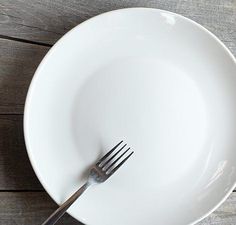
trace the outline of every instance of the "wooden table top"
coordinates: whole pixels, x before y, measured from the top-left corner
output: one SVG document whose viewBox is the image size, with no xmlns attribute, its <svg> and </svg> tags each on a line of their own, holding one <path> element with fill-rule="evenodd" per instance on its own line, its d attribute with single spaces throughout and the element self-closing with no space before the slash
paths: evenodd
<svg viewBox="0 0 236 225">
<path fill-rule="evenodd" d="M 85 20 L 101 13 L 112 10 L 122 8 L 142 6 L 163 9 L 178 13 L 190 18 L 201 24 L 218 36 L 232 52 L 236 57 L 236 0 L 193 0 L 189 1 L 185 0 L 118 0 L 114 1 L 104 0 L 56 0 L 52 1 L 48 0 L 2 0 L 0 3 L 0 225 L 32 225 L 41 224 L 44 219 L 56 208 L 56 204 L 51 200 L 38 181 L 32 169 L 28 159 L 24 143 L 22 122 L 24 103 L 28 87 L 37 66 L 43 57 L 54 43 L 64 34 L 73 27 Z M 199 225 L 236 225 L 236 192 L 233 192 L 226 202 L 206 219 L 199 223 Z M 70 225 L 81 224 L 67 214 L 58 224 L 66 224 Z"/>
</svg>

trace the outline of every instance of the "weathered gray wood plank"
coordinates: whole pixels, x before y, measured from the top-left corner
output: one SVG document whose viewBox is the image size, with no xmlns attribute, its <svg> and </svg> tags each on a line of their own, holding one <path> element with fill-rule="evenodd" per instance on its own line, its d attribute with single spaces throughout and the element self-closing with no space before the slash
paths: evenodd
<svg viewBox="0 0 236 225">
<path fill-rule="evenodd" d="M 43 190 L 31 167 L 26 151 L 24 143 L 23 132 L 22 119 L 22 115 L 0 115 L 0 191 L 3 190 Z"/>
<path fill-rule="evenodd" d="M 52 1 L 48 0 L 33 0 L 29 1 L 25 0 L 7 0 L 0 3 L 0 35 L 4 35 L 19 38 L 40 42 L 52 44 L 66 32 L 76 25 L 93 16 L 115 9 L 131 7 L 152 7 L 167 10 L 178 13 L 193 19 L 203 25 L 218 36 L 232 51 L 236 56 L 236 5 L 235 0 L 215 0 L 205 1 L 193 0 L 189 1 L 185 0 L 156 0 L 152 1 L 144 0 L 119 0 L 115 1 L 105 0 L 71 0 L 67 1 L 59 0 Z"/>
<path fill-rule="evenodd" d="M 225 203 L 224 203 L 213 213 L 201 222 L 197 224 L 199 225 L 235 225 L 236 223 L 236 192 L 233 192 L 230 196 Z"/>
<path fill-rule="evenodd" d="M 52 211 L 56 209 L 56 204 L 50 199 L 46 193 L 42 192 L 17 192 L 0 192 L 0 225 L 10 225 L 14 224 L 18 225 L 25 225 L 40 224 Z M 236 225 L 236 193 L 234 192 L 222 206 L 208 217 L 197 225 Z M 71 225 L 81 224 L 76 221 L 68 215 L 61 219 L 58 224 Z"/>
<path fill-rule="evenodd" d="M 45 55 L 49 48 L 47 47 L 35 45 L 8 40 L 0 39 L 0 102 L 0 114 L 4 114 L 11 113 L 19 114 L 23 113 L 24 104 L 27 91 L 31 80 L 35 70 L 43 57 Z"/>
<path fill-rule="evenodd" d="M 0 225 L 38 225 L 42 223 L 50 214 L 52 212 L 56 209 L 56 205 L 48 196 L 45 192 L 4 192 L 0 192 Z M 73 225 L 82 225 L 70 216 L 66 215 L 56 224 Z"/>
</svg>

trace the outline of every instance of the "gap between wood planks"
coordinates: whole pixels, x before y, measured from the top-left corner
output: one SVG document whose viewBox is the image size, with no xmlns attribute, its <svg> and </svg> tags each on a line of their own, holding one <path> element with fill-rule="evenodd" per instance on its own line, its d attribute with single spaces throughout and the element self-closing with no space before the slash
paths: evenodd
<svg viewBox="0 0 236 225">
<path fill-rule="evenodd" d="M 46 191 L 44 189 L 40 190 L 35 189 L 37 190 L 29 190 L 25 189 L 27 190 L 0 190 L 0 194 L 1 192 L 14 193 L 14 192 L 21 193 L 36 192 L 42 192 L 46 193 Z"/>
<path fill-rule="evenodd" d="M 7 40 L 11 40 L 24 43 L 39 45 L 42 46 L 51 47 L 54 45 L 45 43 L 34 41 L 29 40 L 18 38 L 12 37 L 4 35 L 0 35 L 0 38 L 3 39 Z"/>
</svg>

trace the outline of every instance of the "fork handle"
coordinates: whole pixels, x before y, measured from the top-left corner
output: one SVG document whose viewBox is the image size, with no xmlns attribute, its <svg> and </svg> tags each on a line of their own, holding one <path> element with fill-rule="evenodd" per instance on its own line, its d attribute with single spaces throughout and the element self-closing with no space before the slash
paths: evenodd
<svg viewBox="0 0 236 225">
<path fill-rule="evenodd" d="M 86 183 L 78 190 L 65 202 L 53 213 L 49 216 L 49 218 L 41 225 L 54 225 L 65 213 L 70 206 L 82 195 L 91 184 L 90 183 Z"/>
</svg>

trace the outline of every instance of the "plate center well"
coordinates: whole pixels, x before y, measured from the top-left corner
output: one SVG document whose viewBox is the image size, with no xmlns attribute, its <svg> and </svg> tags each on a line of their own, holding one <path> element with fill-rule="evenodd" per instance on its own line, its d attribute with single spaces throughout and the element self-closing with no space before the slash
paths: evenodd
<svg viewBox="0 0 236 225">
<path fill-rule="evenodd" d="M 169 185 L 182 180 L 194 166 L 204 150 L 207 132 L 207 113 L 203 97 L 198 87 L 193 79 L 175 66 L 167 62 L 163 62 L 153 58 L 137 59 L 129 58 L 125 60 L 117 60 L 102 68 L 88 78 L 78 94 L 76 110 L 76 120 L 74 124 L 76 132 L 75 138 L 78 138 L 78 148 L 82 157 L 86 164 L 91 164 L 96 158 L 105 153 L 108 148 L 123 139 L 130 145 L 135 152 L 134 156 L 125 170 L 122 174 L 122 187 L 127 188 L 131 185 L 140 185 L 140 175 L 145 174 L 145 187 L 150 188 L 156 188 Z M 119 185 L 118 178 L 113 181 L 115 186 Z M 99 143 L 100 148 L 93 147 Z M 158 182 L 153 182 L 153 179 L 158 180 Z"/>
</svg>

